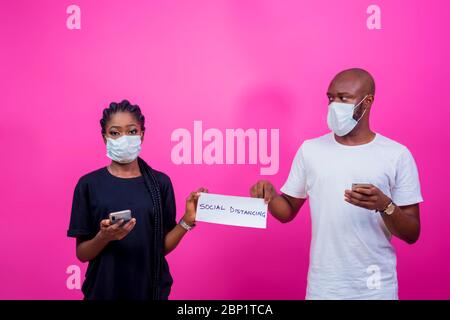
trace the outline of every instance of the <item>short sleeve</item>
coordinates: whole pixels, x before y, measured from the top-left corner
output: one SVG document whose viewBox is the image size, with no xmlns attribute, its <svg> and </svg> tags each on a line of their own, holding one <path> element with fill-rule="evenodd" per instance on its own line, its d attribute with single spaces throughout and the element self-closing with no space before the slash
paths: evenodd
<svg viewBox="0 0 450 320">
<path fill-rule="evenodd" d="M 90 211 L 89 198 L 88 188 L 87 184 L 80 179 L 77 184 L 74 191 L 70 221 L 69 228 L 67 232 L 67 237 L 81 237 L 90 236 L 95 233 L 93 226 L 92 216 Z"/>
<path fill-rule="evenodd" d="M 289 175 L 281 190 L 285 194 L 297 198 L 307 198 L 306 181 L 306 176 L 305 163 L 303 153 L 303 144 L 298 150 L 296 154 L 292 163 Z"/>
<path fill-rule="evenodd" d="M 421 194 L 420 185 L 417 167 L 413 157 L 409 150 L 406 147 L 401 154 L 397 162 L 396 168 L 395 181 L 391 191 L 392 199 L 395 204 L 399 206 L 403 206 L 415 204 L 424 201 Z"/>
<path fill-rule="evenodd" d="M 176 205 L 174 191 L 172 183 L 169 177 L 167 177 L 163 190 L 162 195 L 162 199 L 163 221 L 164 235 L 171 231 L 177 224 L 176 219 Z"/>
</svg>

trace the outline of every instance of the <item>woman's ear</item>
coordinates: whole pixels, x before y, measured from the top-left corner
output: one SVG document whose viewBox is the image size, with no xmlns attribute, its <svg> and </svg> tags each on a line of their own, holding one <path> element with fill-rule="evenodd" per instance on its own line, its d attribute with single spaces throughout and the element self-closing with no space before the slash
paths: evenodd
<svg viewBox="0 0 450 320">
<path fill-rule="evenodd" d="M 141 136 L 141 144 L 144 140 L 144 135 L 145 131 L 142 131 Z"/>
<path fill-rule="evenodd" d="M 102 137 L 105 144 L 107 143 L 106 138 L 104 134 L 102 134 Z"/>
</svg>

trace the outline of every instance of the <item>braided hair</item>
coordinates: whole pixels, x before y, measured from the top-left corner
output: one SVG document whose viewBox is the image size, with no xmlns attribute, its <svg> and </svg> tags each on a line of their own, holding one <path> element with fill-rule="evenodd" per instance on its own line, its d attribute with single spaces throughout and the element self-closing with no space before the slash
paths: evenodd
<svg viewBox="0 0 450 320">
<path fill-rule="evenodd" d="M 163 237 L 163 223 L 162 204 L 160 187 L 154 171 L 142 158 L 138 157 L 138 163 L 140 171 L 144 179 L 145 185 L 153 204 L 153 228 L 154 240 L 151 254 L 153 258 L 152 275 L 152 298 L 155 300 L 161 300 L 161 268 L 162 270 L 164 244 Z M 145 132 L 145 118 L 139 106 L 130 104 L 128 100 L 123 100 L 119 103 L 111 102 L 109 107 L 104 109 L 102 119 L 100 119 L 101 131 L 102 135 L 106 135 L 106 125 L 114 114 L 118 112 L 128 112 L 132 114 L 141 126 L 141 131 Z"/>
<path fill-rule="evenodd" d="M 123 100 L 119 103 L 114 102 L 110 103 L 109 107 L 104 109 L 102 114 L 102 118 L 100 119 L 101 131 L 102 135 L 106 135 L 106 126 L 109 121 L 114 114 L 120 112 L 128 112 L 133 115 L 140 125 L 143 132 L 145 131 L 145 118 L 141 111 L 140 107 L 137 105 L 133 105 L 127 100 Z"/>
</svg>

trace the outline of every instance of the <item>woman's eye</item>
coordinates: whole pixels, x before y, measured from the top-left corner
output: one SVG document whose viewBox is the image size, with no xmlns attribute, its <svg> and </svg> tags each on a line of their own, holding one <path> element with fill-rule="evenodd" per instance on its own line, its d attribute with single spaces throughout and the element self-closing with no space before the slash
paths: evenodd
<svg viewBox="0 0 450 320">
<path fill-rule="evenodd" d="M 119 135 L 119 132 L 110 132 L 111 137 L 112 136 L 116 136 Z"/>
<path fill-rule="evenodd" d="M 137 134 L 137 130 L 135 129 L 134 129 L 129 132 L 129 133 L 133 135 Z"/>
</svg>

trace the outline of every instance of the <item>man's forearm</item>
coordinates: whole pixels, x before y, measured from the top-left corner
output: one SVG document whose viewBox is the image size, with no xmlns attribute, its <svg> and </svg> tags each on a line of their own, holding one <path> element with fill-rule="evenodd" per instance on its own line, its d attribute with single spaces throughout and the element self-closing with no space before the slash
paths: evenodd
<svg viewBox="0 0 450 320">
<path fill-rule="evenodd" d="M 272 199 L 269 204 L 268 208 L 271 214 L 278 220 L 283 223 L 286 223 L 292 220 L 295 216 L 295 214 L 288 200 L 282 195 L 278 195 Z"/>
<path fill-rule="evenodd" d="M 385 214 L 381 213 L 386 226 L 390 232 L 394 235 L 410 244 L 414 243 L 418 240 L 420 232 L 420 222 L 417 217 L 410 215 L 400 208 L 401 207 L 396 206 L 395 211 L 390 215 Z"/>
</svg>

